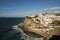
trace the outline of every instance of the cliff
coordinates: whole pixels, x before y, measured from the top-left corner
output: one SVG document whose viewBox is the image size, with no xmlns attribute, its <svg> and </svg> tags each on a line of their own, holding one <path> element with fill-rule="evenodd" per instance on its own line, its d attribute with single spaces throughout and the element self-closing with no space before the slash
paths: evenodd
<svg viewBox="0 0 60 40">
<path fill-rule="evenodd" d="M 23 30 L 26 34 L 33 37 L 38 37 L 36 38 L 40 37 L 39 38 L 43 37 L 44 40 L 48 40 L 54 35 L 60 35 L 60 30 L 59 32 L 60 28 L 60 15 L 59 15 L 55 13 L 56 14 L 35 14 L 30 16 L 26 16 L 24 22 L 19 24 L 19 26 L 18 27 Z"/>
</svg>

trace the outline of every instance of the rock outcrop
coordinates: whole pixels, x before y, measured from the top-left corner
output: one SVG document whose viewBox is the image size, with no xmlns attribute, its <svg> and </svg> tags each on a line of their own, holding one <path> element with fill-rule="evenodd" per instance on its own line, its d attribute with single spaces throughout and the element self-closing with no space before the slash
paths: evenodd
<svg viewBox="0 0 60 40">
<path fill-rule="evenodd" d="M 35 14 L 31 16 L 26 16 L 24 22 L 19 24 L 18 28 L 19 27 L 21 29 L 28 35 L 32 33 L 33 33 L 32 36 L 35 37 L 43 37 L 45 39 L 43 40 L 48 40 L 54 35 L 60 35 L 60 16 L 57 16 L 53 14 Z"/>
</svg>

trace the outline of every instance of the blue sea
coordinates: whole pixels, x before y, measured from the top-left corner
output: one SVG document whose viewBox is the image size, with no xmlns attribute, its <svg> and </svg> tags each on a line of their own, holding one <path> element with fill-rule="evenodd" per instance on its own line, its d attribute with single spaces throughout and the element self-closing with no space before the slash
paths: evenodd
<svg viewBox="0 0 60 40">
<path fill-rule="evenodd" d="M 11 18 L 13 17 L 4 17 L 2 18 L 1 16 L 0 21 L 0 40 L 43 40 L 39 38 L 38 39 L 36 38 L 34 39 L 30 37 L 27 37 L 25 33 L 21 30 L 15 29 L 12 27 L 17 27 L 18 24 L 23 22 L 24 20 L 24 18 L 16 17 Z M 60 36 L 58 37 L 52 36 L 54 37 L 49 40 L 60 40 Z"/>
<path fill-rule="evenodd" d="M 15 26 L 24 21 L 24 18 L 15 17 L 11 18 L 13 17 L 1 17 L 0 20 L 0 40 L 18 40 L 17 36 L 15 35 L 22 35 L 21 33 L 17 33 L 19 32 L 15 29 L 13 29 L 13 26 Z M 21 40 L 21 39 L 20 38 L 20 40 Z"/>
<path fill-rule="evenodd" d="M 1 28 L 3 25 L 4 27 L 7 26 L 11 26 L 16 25 L 22 22 L 23 22 L 24 18 L 16 18 L 8 17 L 10 18 L 6 17 L 8 18 L 0 18 L 0 24 Z"/>
</svg>

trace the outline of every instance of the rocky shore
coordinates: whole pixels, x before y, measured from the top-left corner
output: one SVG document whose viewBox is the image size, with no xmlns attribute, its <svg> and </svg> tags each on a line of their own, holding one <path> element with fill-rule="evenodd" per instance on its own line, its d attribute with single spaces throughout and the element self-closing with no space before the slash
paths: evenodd
<svg viewBox="0 0 60 40">
<path fill-rule="evenodd" d="M 22 29 L 25 34 L 31 37 L 33 37 L 33 39 L 33 40 L 37 40 L 35 39 L 34 38 L 38 38 L 40 40 L 41 37 L 42 39 L 43 40 L 48 40 L 54 35 L 60 35 L 60 15 L 56 16 L 58 15 L 52 14 L 33 14 L 35 15 L 27 16 L 26 15 L 24 22 L 20 23 L 18 26 L 18 28 Z"/>
</svg>

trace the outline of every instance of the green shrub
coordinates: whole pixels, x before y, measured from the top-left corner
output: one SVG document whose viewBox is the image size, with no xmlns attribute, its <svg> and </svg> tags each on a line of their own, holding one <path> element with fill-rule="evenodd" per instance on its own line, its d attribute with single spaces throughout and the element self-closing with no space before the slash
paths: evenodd
<svg viewBox="0 0 60 40">
<path fill-rule="evenodd" d="M 56 20 L 52 22 L 52 24 L 56 25 L 60 25 L 60 21 L 59 21 Z"/>
</svg>

